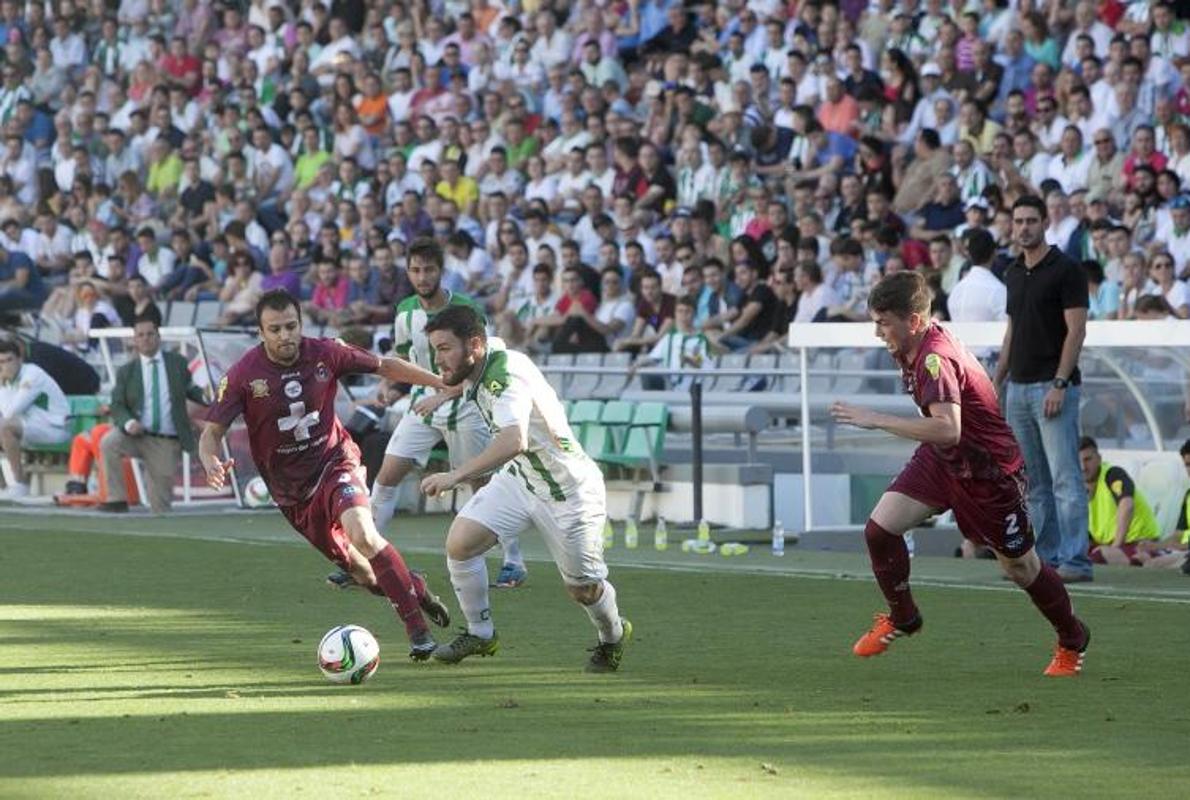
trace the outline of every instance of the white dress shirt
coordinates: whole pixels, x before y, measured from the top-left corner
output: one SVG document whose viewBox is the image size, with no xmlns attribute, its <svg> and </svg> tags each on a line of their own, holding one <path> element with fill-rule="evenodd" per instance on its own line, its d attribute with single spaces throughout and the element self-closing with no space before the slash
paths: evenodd
<svg viewBox="0 0 1190 800">
<path fill-rule="evenodd" d="M 159 351 L 152 359 L 143 356 L 139 356 L 144 392 L 144 403 L 141 416 L 141 423 L 148 432 L 171 436 L 177 436 L 177 430 L 172 419 L 169 389 L 163 354 Z M 152 430 L 153 418 L 153 405 L 152 398 L 154 365 L 157 371 L 158 391 L 160 420 L 158 430 Z"/>
<path fill-rule="evenodd" d="M 1006 306 L 1006 286 L 986 266 L 973 266 L 954 286 L 948 298 L 948 309 L 951 319 L 956 322 L 1001 321 L 1007 319 Z"/>
</svg>

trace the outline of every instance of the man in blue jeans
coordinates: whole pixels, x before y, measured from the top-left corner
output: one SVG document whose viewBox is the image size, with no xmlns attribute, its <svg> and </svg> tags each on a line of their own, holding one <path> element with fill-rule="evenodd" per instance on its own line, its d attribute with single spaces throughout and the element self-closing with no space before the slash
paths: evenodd
<svg viewBox="0 0 1190 800">
<path fill-rule="evenodd" d="M 1043 199 L 1028 194 L 1015 201 L 1012 211 L 1012 234 L 1021 254 L 1006 271 L 1008 325 L 996 370 L 996 385 L 1004 385 L 1005 414 L 1024 455 L 1028 480 L 1028 506 L 1036 536 L 1037 554 L 1057 569 L 1061 578 L 1068 583 L 1092 580 L 1092 566 L 1087 554 L 1088 502 L 1078 457 L 1080 381 L 1078 360 L 1086 330 L 1088 295 L 1086 280 L 1077 263 L 1045 242 L 1046 208 Z"/>
</svg>

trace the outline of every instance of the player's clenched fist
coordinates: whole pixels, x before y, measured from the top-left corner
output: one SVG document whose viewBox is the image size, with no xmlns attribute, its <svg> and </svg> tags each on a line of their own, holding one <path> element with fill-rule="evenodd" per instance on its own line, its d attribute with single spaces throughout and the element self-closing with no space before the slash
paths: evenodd
<svg viewBox="0 0 1190 800">
<path fill-rule="evenodd" d="M 437 473 L 424 477 L 421 483 L 421 489 L 424 494 L 430 497 L 438 496 L 454 489 L 459 482 L 454 476 L 454 472 L 445 472 L 441 473 Z"/>
</svg>

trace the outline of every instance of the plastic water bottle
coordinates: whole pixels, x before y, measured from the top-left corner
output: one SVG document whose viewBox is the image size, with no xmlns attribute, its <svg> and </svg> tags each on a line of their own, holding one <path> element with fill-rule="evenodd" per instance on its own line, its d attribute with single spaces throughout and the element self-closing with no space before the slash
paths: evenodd
<svg viewBox="0 0 1190 800">
<path fill-rule="evenodd" d="M 605 522 L 605 526 L 603 532 L 603 545 L 605 550 L 610 549 L 614 546 L 614 538 L 615 534 L 613 525 L 611 520 L 608 517 Z"/>
<path fill-rule="evenodd" d="M 915 550 L 915 545 L 913 533 L 909 532 L 904 535 L 904 539 L 910 559 L 914 558 Z"/>
<path fill-rule="evenodd" d="M 710 542 L 710 529 L 709 524 L 705 518 L 699 520 L 697 531 L 697 540 L 701 542 Z"/>
<path fill-rule="evenodd" d="M 635 518 L 631 516 L 627 519 L 624 537 L 624 544 L 627 549 L 636 549 L 638 545 L 638 539 L 639 537 L 637 523 Z"/>
<path fill-rule="evenodd" d="M 785 553 L 785 533 L 783 525 L 780 520 L 776 520 L 772 530 L 772 555 L 778 557 L 783 557 Z"/>
<path fill-rule="evenodd" d="M 654 546 L 656 551 L 665 551 L 668 547 L 668 537 L 667 526 L 664 517 L 659 515 L 657 519 L 654 536 Z"/>
</svg>

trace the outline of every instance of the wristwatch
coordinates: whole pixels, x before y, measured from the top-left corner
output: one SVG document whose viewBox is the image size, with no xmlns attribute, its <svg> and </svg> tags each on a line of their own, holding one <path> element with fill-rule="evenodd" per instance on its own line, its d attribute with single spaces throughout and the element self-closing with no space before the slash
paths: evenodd
<svg viewBox="0 0 1190 800">
<path fill-rule="evenodd" d="M 1064 390 L 1069 386 L 1069 380 L 1059 377 L 1053 378 L 1052 384 L 1053 388 Z"/>
</svg>

